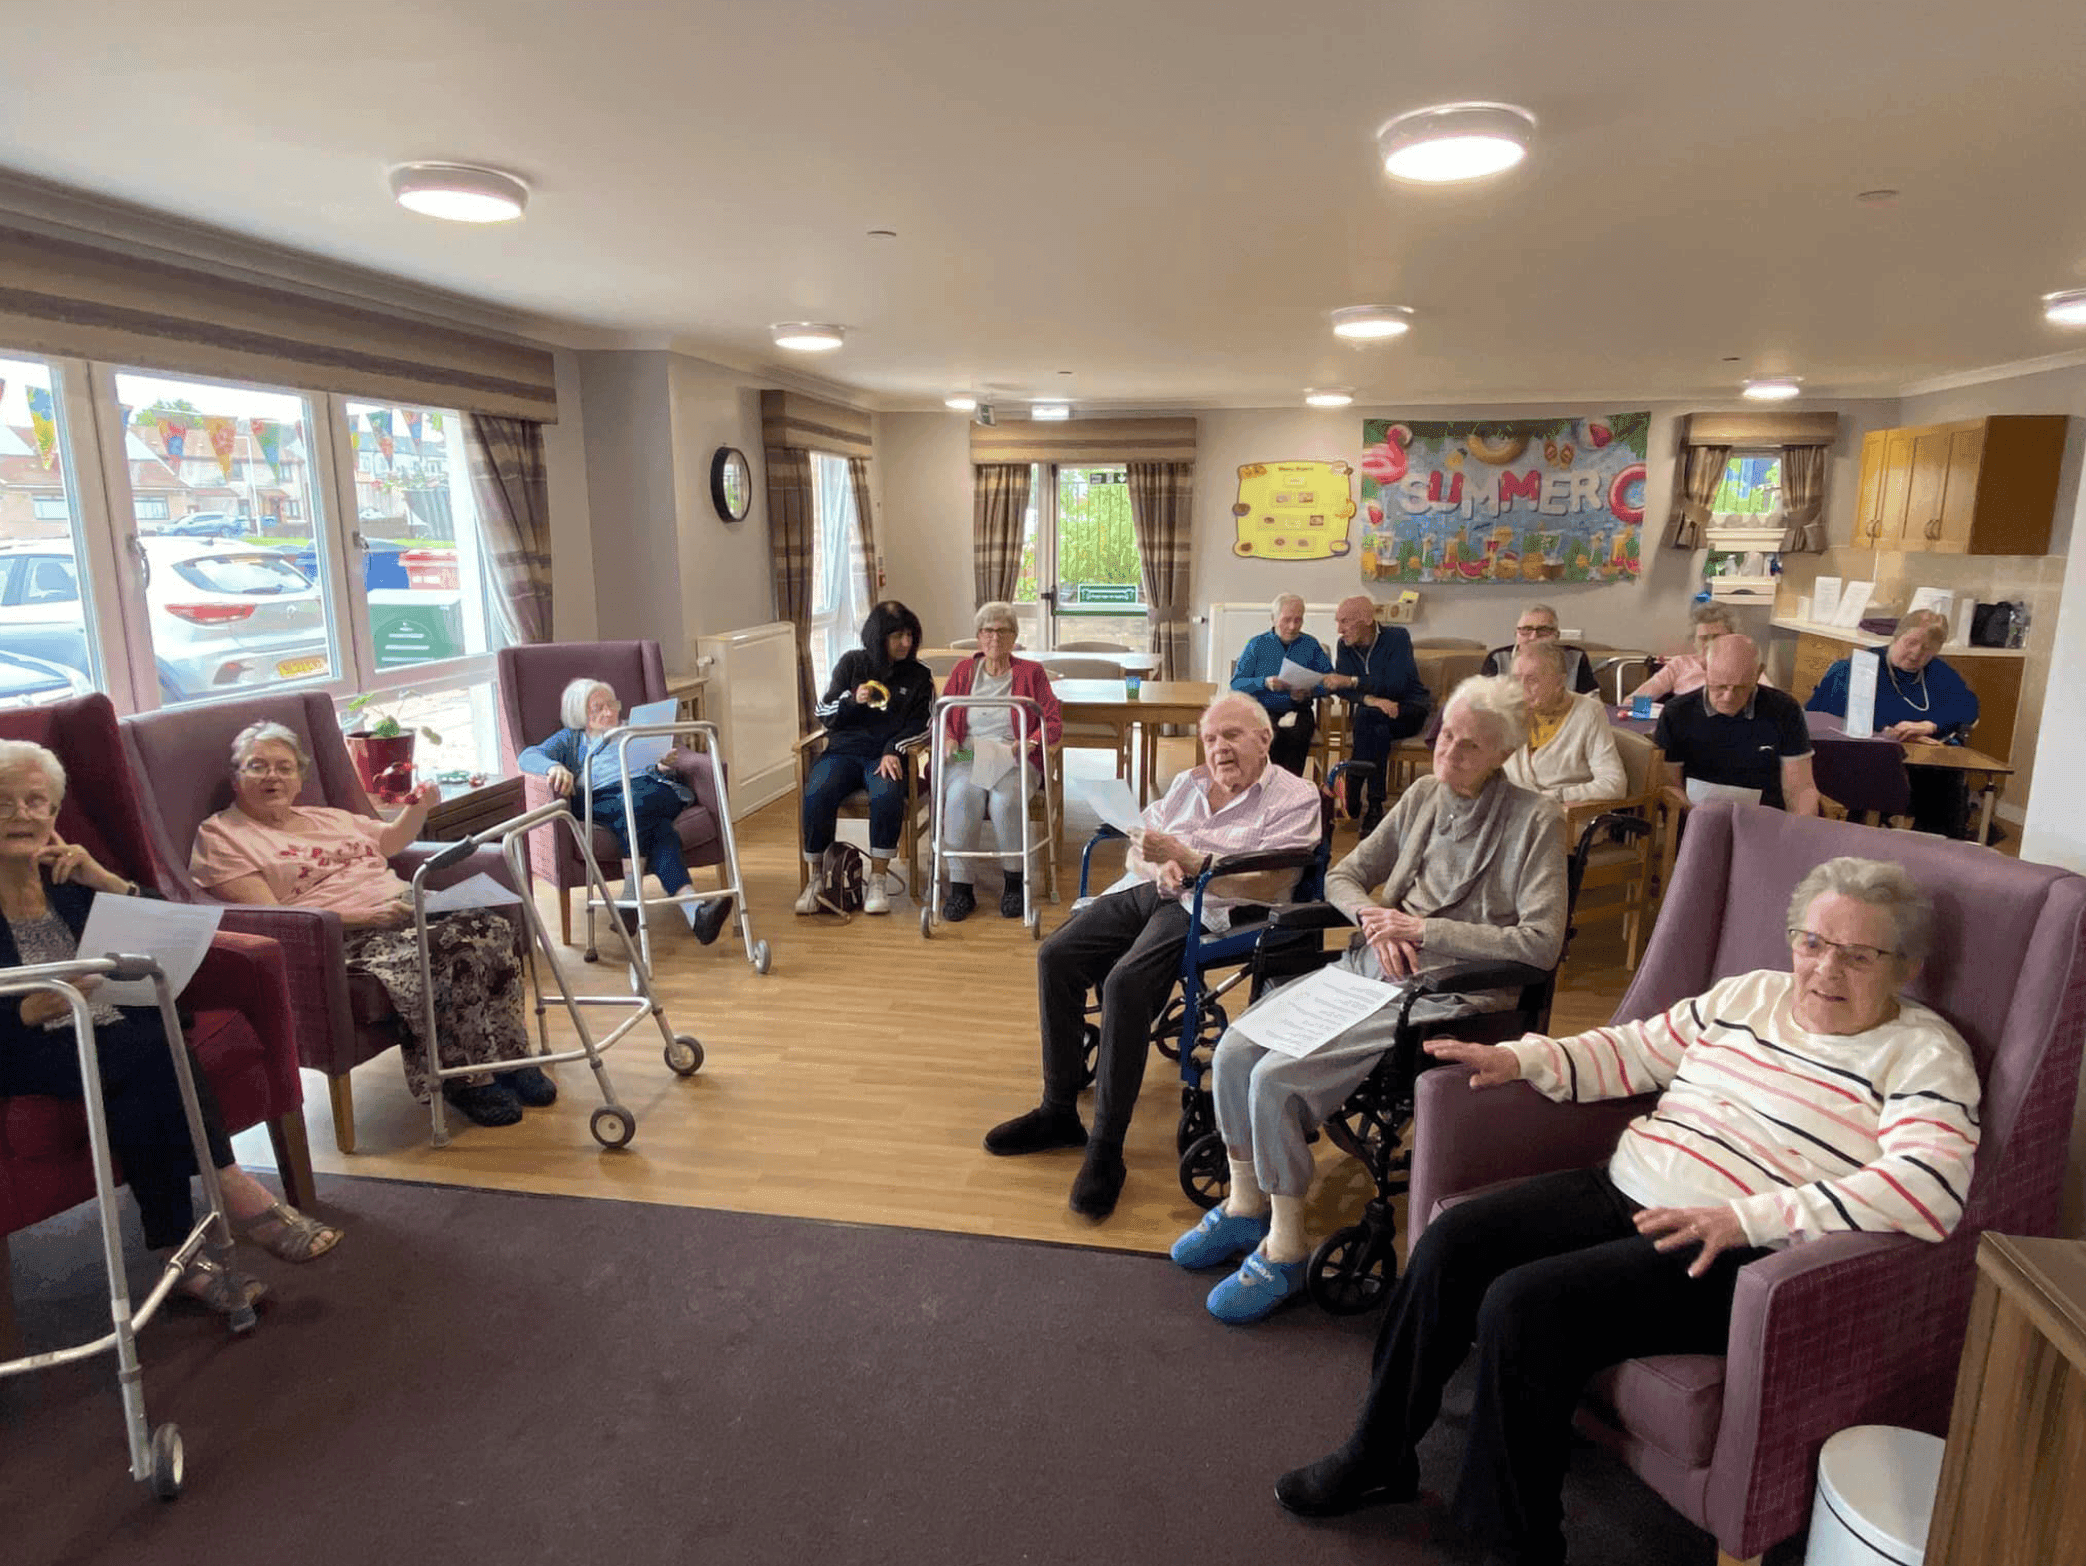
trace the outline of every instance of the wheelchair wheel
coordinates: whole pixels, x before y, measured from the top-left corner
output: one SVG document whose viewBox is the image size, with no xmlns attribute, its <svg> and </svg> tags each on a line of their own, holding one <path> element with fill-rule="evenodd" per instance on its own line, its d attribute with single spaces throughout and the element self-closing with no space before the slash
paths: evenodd
<svg viewBox="0 0 2086 1566">
<path fill-rule="evenodd" d="M 1089 1022 L 1082 1025 L 1081 1042 L 1081 1089 L 1092 1086 L 1098 1076 L 1098 1056 L 1100 1045 L 1100 1031 L 1097 1024 Z"/>
<path fill-rule="evenodd" d="M 1215 1131 L 1213 1103 L 1208 1094 L 1196 1088 L 1184 1084 L 1181 1090 L 1181 1112 L 1177 1126 L 1176 1145 L 1177 1154 L 1185 1154 L 1191 1145 Z"/>
<path fill-rule="evenodd" d="M 1382 1301 L 1393 1280 L 1395 1261 L 1390 1245 L 1379 1241 L 1376 1231 L 1364 1223 L 1341 1227 L 1318 1246 L 1310 1259 L 1306 1275 L 1307 1289 L 1312 1299 L 1330 1314 L 1344 1316 L 1363 1314 Z"/>
<path fill-rule="evenodd" d="M 1222 1137 L 1213 1131 L 1199 1138 L 1183 1152 L 1179 1166 L 1180 1185 L 1185 1195 L 1200 1208 L 1207 1210 L 1215 1207 L 1229 1195 L 1229 1161 Z"/>
</svg>

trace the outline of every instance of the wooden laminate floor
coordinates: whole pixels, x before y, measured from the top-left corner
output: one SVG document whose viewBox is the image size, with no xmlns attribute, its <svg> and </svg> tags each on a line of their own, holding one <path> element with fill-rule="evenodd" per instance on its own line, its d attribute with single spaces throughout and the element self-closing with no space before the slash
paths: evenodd
<svg viewBox="0 0 2086 1566">
<path fill-rule="evenodd" d="M 797 891 L 794 795 L 740 822 L 740 848 L 757 933 L 774 947 L 773 971 L 756 976 L 729 937 L 699 948 L 670 909 L 653 915 L 660 997 L 675 1031 L 698 1035 L 708 1057 L 699 1075 L 683 1080 L 667 1070 L 655 1027 L 636 1029 L 606 1056 L 618 1097 L 639 1119 L 630 1147 L 606 1152 L 590 1136 L 587 1118 L 602 1100 L 583 1063 L 556 1068 L 561 1100 L 515 1127 L 488 1130 L 452 1120 L 451 1145 L 432 1148 L 426 1111 L 408 1096 L 396 1055 L 381 1056 L 353 1074 L 359 1151 L 337 1152 L 324 1078 L 306 1072 L 306 1118 L 319 1171 L 997 1235 L 1160 1251 L 1200 1215 L 1178 1188 L 1173 1147 L 1178 1105 L 1178 1067 L 1154 1052 L 1126 1152 L 1130 1175 L 1118 1213 L 1098 1226 L 1068 1211 L 1065 1198 L 1079 1158 L 1069 1151 L 1005 1160 L 984 1153 L 979 1139 L 991 1124 L 1033 1106 L 1040 1090 L 1033 944 L 1020 923 L 997 917 L 996 881 L 985 871 L 978 914 L 923 941 L 914 903 L 899 897 L 889 917 L 797 918 L 789 909 Z M 1606 1019 L 1627 982 L 1615 923 L 1582 934 L 1561 985 L 1554 1026 L 1568 1032 Z M 1312 1226 L 1321 1235 L 1358 1212 L 1370 1189 L 1357 1164 L 1321 1142 Z M 615 937 L 604 935 L 601 964 L 563 963 L 576 989 L 628 993 Z M 1075 805 L 1060 906 L 1043 905 L 1046 935 L 1068 916 L 1085 826 Z M 243 1159 L 266 1162 L 266 1136 L 250 1131 L 238 1141 Z M 602 1007 L 587 1018 L 598 1031 L 624 1015 Z M 575 1037 L 554 1012 L 553 1045 Z M 1352 843 L 1353 826 L 1343 824 L 1336 854 Z"/>
</svg>

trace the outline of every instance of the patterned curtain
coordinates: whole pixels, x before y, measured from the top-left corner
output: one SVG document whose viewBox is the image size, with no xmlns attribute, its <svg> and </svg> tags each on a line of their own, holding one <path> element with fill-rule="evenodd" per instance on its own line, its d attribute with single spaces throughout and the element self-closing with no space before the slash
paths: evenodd
<svg viewBox="0 0 2086 1566">
<path fill-rule="evenodd" d="M 815 697 L 811 684 L 808 643 L 815 531 L 811 453 L 798 448 L 767 446 L 764 453 L 776 612 L 795 626 L 798 655 L 799 727 L 808 727 Z"/>
<path fill-rule="evenodd" d="M 1712 504 L 1721 485 L 1725 468 L 1732 448 L 1728 445 L 1689 445 L 1682 448 L 1683 455 L 1680 467 L 1680 493 L 1677 497 L 1667 539 L 1669 547 L 1691 550 L 1702 545 L 1702 528 L 1709 523 Z"/>
<path fill-rule="evenodd" d="M 468 473 L 486 547 L 500 591 L 496 602 L 508 641 L 517 644 L 547 643 L 553 636 L 551 554 L 546 461 L 541 423 L 529 420 L 476 413 L 464 415 Z"/>
<path fill-rule="evenodd" d="M 978 464 L 974 469 L 974 591 L 977 604 L 1015 599 L 1020 570 L 1024 521 L 1031 489 L 1032 468 L 1025 464 Z"/>
<path fill-rule="evenodd" d="M 1827 448 L 1819 445 L 1789 445 L 1782 447 L 1781 474 L 1785 529 L 1780 547 L 1782 553 L 1823 552 L 1827 544 L 1823 508 L 1827 466 Z"/>
<path fill-rule="evenodd" d="M 1130 462 L 1126 465 L 1134 528 L 1141 557 L 1141 580 L 1150 618 L 1150 650 L 1160 656 L 1159 680 L 1185 679 L 1188 668 L 1188 609 L 1192 537 L 1192 462 Z"/>
<path fill-rule="evenodd" d="M 858 522 L 859 538 L 872 600 L 880 600 L 883 596 L 885 582 L 882 558 L 876 545 L 869 479 L 869 458 L 853 456 L 846 459 Z"/>
</svg>

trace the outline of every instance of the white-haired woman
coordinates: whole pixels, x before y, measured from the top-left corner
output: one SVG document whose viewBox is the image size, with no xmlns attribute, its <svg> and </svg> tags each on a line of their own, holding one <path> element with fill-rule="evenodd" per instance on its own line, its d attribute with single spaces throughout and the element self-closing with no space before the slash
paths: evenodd
<svg viewBox="0 0 2086 1566">
<path fill-rule="evenodd" d="M 1435 1419 L 1443 1386 L 1476 1343 L 1476 1389 L 1454 1511 L 1458 1522 L 1516 1560 L 1562 1561 L 1560 1494 L 1574 1409 L 1586 1380 L 1600 1368 L 1637 1357 L 1725 1353 L 1738 1271 L 1770 1249 L 1802 1244 L 1831 1231 L 1893 1232 L 1939 1242 L 1960 1222 L 1979 1136 L 1980 1081 L 1966 1043 L 1943 1017 L 1902 995 L 1929 947 L 1933 910 L 1919 886 L 1898 864 L 1839 857 L 1818 867 L 1797 886 L 1786 915 L 1793 971 L 1761 970 L 1729 977 L 1659 1014 L 1561 1039 L 1532 1035 L 1502 1046 L 1429 1039 L 1428 1053 L 1472 1068 L 1475 1090 L 1523 1080 L 1550 1099 L 1579 1102 L 1660 1093 L 1601 1166 L 1542 1176 L 1458 1203 L 1427 1224 L 1386 1306 L 1361 1419 L 1340 1450 L 1278 1479 L 1277 1498 L 1297 1513 L 1330 1516 L 1369 1502 L 1411 1502 L 1417 1495 L 1416 1445 Z"/>
<path fill-rule="evenodd" d="M 671 898 L 692 884 L 674 822 L 694 801 L 694 792 L 678 777 L 671 754 L 630 777 L 633 821 L 624 821 L 623 772 L 618 748 L 602 741 L 621 721 L 621 704 L 612 686 L 583 676 L 568 683 L 560 697 L 560 730 L 519 753 L 518 764 L 525 772 L 545 776 L 552 792 L 580 807 L 579 780 L 583 778 L 591 800 L 593 822 L 616 837 L 628 866 L 626 896 L 634 905 L 639 895 L 638 882 L 648 868 Z M 682 913 L 702 944 L 714 942 L 731 909 L 729 897 L 681 902 Z M 639 912 L 633 907 L 619 910 L 626 926 L 633 929 Z"/>
<path fill-rule="evenodd" d="M 946 728 L 949 751 L 935 764 L 936 781 L 941 791 L 945 850 L 970 850 L 976 845 L 983 822 L 989 815 L 1001 858 L 1003 885 L 1000 908 L 1003 918 L 1021 917 L 1025 867 L 1021 859 L 1024 768 L 1029 789 L 1042 786 L 1046 749 L 1062 739 L 1061 710 L 1043 665 L 1013 656 L 1018 626 L 1012 604 L 995 600 L 980 607 L 974 619 L 980 651 L 951 671 L 942 689 L 943 696 L 1010 697 L 1034 703 L 1027 726 L 1029 744 L 1025 759 L 979 783 L 976 742 L 982 738 L 1010 748 L 1017 738 L 1014 712 L 1005 708 L 957 708 L 949 713 Z M 948 862 L 950 887 L 942 905 L 945 919 L 961 922 L 975 909 L 975 859 L 951 858 Z"/>
<path fill-rule="evenodd" d="M 1947 618 L 1932 610 L 1915 610 L 1900 618 L 1885 653 L 1875 691 L 1873 722 L 1877 734 L 1911 745 L 1961 745 L 1979 716 L 1979 698 L 1947 663 L 1937 657 L 1950 629 Z M 1968 796 L 1965 775 L 1959 771 L 1919 767 L 1908 769 L 1915 829 L 1961 838 L 1967 835 Z M 1806 704 L 1807 710 L 1846 716 L 1852 658 L 1838 660 L 1828 667 Z"/>
<path fill-rule="evenodd" d="M 1509 757 L 1504 771 L 1511 782 L 1564 803 L 1617 799 L 1626 794 L 1628 779 L 1605 707 L 1598 696 L 1574 693 L 1568 685 L 1568 658 L 1555 640 L 1533 640 L 1515 651 L 1511 672 L 1527 698 L 1528 740 Z"/>
<path fill-rule="evenodd" d="M 1434 968 L 1477 961 L 1513 962 L 1547 970 L 1562 952 L 1568 899 L 1564 820 L 1557 804 L 1508 780 L 1502 767 L 1527 737 L 1527 707 L 1522 687 L 1510 676 L 1473 676 L 1458 685 L 1446 705 L 1430 776 L 1408 788 L 1379 827 L 1327 875 L 1326 898 L 1360 927 L 1341 963 L 1349 972 L 1394 985 Z M 1394 1000 L 1302 1059 L 1268 1050 L 1235 1025 L 1220 1041 L 1211 1066 L 1216 1118 L 1231 1165 L 1230 1196 L 1174 1244 L 1172 1256 L 1180 1265 L 1199 1269 L 1246 1258 L 1208 1297 L 1210 1313 L 1233 1324 L 1259 1320 L 1303 1290 L 1311 1243 L 1304 1229 L 1304 1206 L 1314 1174 L 1308 1134 L 1354 1090 L 1393 1042 L 1400 1003 Z M 1512 991 L 1423 998 L 1411 1015 L 1424 1022 L 1512 1004 Z"/>
<path fill-rule="evenodd" d="M 145 890 L 101 866 L 84 846 L 67 843 L 55 829 L 67 777 L 57 756 L 39 744 L 0 740 L 0 968 L 71 961 L 95 897 L 141 895 Z M 185 1241 L 194 1220 L 190 1184 L 196 1160 L 169 1046 L 157 1007 L 120 1007 L 93 998 L 98 978 L 77 981 L 90 1000 L 111 1147 L 138 1204 L 146 1245 L 170 1251 Z M 197 1103 L 227 1211 L 237 1231 L 285 1261 L 309 1261 L 334 1247 L 342 1232 L 282 1203 L 236 1164 L 209 1078 L 191 1063 Z M 70 1009 L 56 996 L 39 993 L 0 1002 L 0 1097 L 38 1096 L 77 1100 L 84 1094 Z M 200 1256 L 190 1262 L 179 1287 L 187 1295 L 225 1312 L 266 1292 L 257 1281 Z"/>
<path fill-rule="evenodd" d="M 388 860 L 415 840 L 439 794 L 432 784 L 416 790 L 399 816 L 389 823 L 333 807 L 297 803 L 311 761 L 297 733 L 280 723 L 263 721 L 242 730 L 232 746 L 234 804 L 201 823 L 190 869 L 198 884 L 224 902 L 324 909 L 339 914 L 348 969 L 378 978 L 398 1015 L 405 1078 L 417 1099 L 427 1100 L 426 1004 L 406 882 L 393 872 Z M 502 915 L 478 908 L 432 917 L 428 926 L 436 1012 L 442 1021 L 435 1044 L 444 1068 L 518 1059 L 530 1053 L 515 929 Z M 462 1114 L 483 1126 L 517 1123 L 524 1105 L 538 1108 L 556 1100 L 556 1085 L 539 1067 L 480 1074 L 446 1080 L 444 1095 Z"/>
<path fill-rule="evenodd" d="M 1720 637 L 1736 633 L 1737 627 L 1727 606 L 1716 603 L 1695 605 L 1690 614 L 1690 651 L 1665 659 L 1654 673 L 1627 694 L 1626 703 L 1641 696 L 1661 701 L 1702 689 L 1707 682 L 1706 661 L 1710 646 Z M 1758 683 L 1772 685 L 1763 673 Z"/>
</svg>

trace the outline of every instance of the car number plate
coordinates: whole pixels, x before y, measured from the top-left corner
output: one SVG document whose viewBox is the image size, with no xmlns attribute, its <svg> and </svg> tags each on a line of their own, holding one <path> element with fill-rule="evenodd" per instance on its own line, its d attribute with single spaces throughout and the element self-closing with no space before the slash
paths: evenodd
<svg viewBox="0 0 2086 1566">
<path fill-rule="evenodd" d="M 323 670 L 327 661 L 324 655 L 313 655 L 292 659 L 282 660 L 278 665 L 278 675 L 283 678 L 294 678 Z"/>
</svg>

